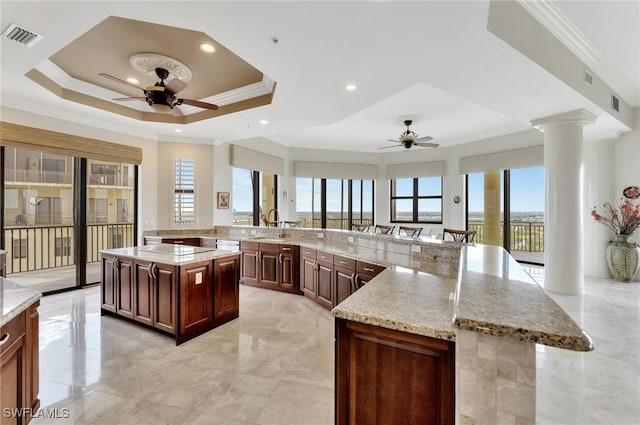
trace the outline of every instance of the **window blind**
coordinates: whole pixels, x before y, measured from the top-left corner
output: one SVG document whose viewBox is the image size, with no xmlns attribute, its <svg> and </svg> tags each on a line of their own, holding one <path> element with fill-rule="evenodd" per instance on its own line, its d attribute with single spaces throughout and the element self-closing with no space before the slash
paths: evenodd
<svg viewBox="0 0 640 425">
<path fill-rule="evenodd" d="M 176 158 L 174 161 L 174 222 L 177 224 L 187 224 L 195 222 L 195 160 L 186 158 Z"/>
</svg>

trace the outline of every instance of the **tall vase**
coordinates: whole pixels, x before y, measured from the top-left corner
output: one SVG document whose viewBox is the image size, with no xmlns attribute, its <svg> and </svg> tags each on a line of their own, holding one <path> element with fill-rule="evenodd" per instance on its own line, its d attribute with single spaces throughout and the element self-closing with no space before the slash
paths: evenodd
<svg viewBox="0 0 640 425">
<path fill-rule="evenodd" d="M 629 235 L 624 235 L 616 234 L 616 240 L 608 243 L 606 251 L 606 259 L 609 270 L 615 281 L 631 282 L 640 267 L 640 248 L 637 244 L 628 242 Z"/>
</svg>

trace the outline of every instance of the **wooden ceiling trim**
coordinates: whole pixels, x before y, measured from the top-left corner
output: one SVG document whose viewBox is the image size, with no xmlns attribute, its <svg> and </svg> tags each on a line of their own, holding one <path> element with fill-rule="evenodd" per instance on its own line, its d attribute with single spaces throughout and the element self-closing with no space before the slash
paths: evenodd
<svg viewBox="0 0 640 425">
<path fill-rule="evenodd" d="M 62 155 L 81 157 L 98 160 L 138 164 L 142 163 L 142 149 L 135 147 L 63 133 L 56 132 L 5 122 L 0 122 L 0 146 L 8 146 L 40 151 Z"/>
</svg>

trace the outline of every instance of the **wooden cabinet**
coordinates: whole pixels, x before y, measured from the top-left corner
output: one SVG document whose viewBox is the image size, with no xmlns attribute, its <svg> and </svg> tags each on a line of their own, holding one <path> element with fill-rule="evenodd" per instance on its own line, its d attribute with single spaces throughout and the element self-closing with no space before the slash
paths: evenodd
<svg viewBox="0 0 640 425">
<path fill-rule="evenodd" d="M 214 294 L 213 298 L 214 302 L 214 319 L 218 321 L 226 319 L 232 319 L 238 317 L 239 313 L 239 289 L 240 261 L 239 256 L 220 258 L 214 262 Z"/>
<path fill-rule="evenodd" d="M 385 267 L 358 260 L 356 262 L 356 268 L 355 291 L 363 286 L 384 270 Z"/>
<path fill-rule="evenodd" d="M 303 252 L 301 270 L 301 282 L 303 294 L 329 310 L 333 307 L 334 291 L 333 262 L 333 255 L 319 251 L 303 248 Z"/>
<path fill-rule="evenodd" d="M 148 261 L 134 260 L 133 295 L 134 304 L 133 313 L 133 319 L 171 334 L 175 334 L 176 312 L 177 305 L 175 267 Z"/>
<path fill-rule="evenodd" d="M 6 277 L 6 251 L 2 250 L 0 250 L 0 276 L 2 277 Z"/>
<path fill-rule="evenodd" d="M 158 236 L 144 236 L 144 244 L 147 245 L 163 243 L 168 244 L 180 244 L 194 246 L 202 246 L 202 238 L 198 237 L 175 238 L 171 238 Z M 213 245 L 205 245 L 208 246 L 215 246 L 215 241 Z"/>
<path fill-rule="evenodd" d="M 118 259 L 114 256 L 102 255 L 101 280 L 101 309 L 115 313 L 116 311 L 116 293 L 117 281 L 116 266 Z"/>
<path fill-rule="evenodd" d="M 408 425 L 412 424 L 437 425 L 453 425 L 455 421 L 455 363 L 454 359 L 455 347 L 453 342 L 431 338 L 340 319 L 336 319 L 336 356 L 335 425 L 370 425 L 377 424 Z"/>
<path fill-rule="evenodd" d="M 335 289 L 334 304 L 338 305 L 354 292 L 356 291 L 355 281 L 356 282 L 355 260 L 353 259 L 336 255 L 334 258 L 334 283 Z"/>
<path fill-rule="evenodd" d="M 3 409 L 28 409 L 22 411 L 34 413 L 40 408 L 40 401 L 38 397 L 39 387 L 39 319 L 37 309 L 40 301 L 37 301 L 0 328 L 0 404 Z M 0 413 L 0 421 L 1 425 L 10 424 L 27 424 L 32 419 L 28 413 L 25 417 L 8 417 Z"/>
<path fill-rule="evenodd" d="M 133 260 L 125 258 L 121 258 L 117 257 L 115 260 L 115 272 L 116 294 L 116 313 L 127 318 L 133 318 L 133 309 L 134 305 L 133 294 Z"/>
<path fill-rule="evenodd" d="M 300 293 L 299 280 L 299 247 L 294 245 L 282 245 L 270 243 L 261 243 L 250 241 L 244 241 L 240 243 L 241 259 L 241 279 L 244 284 L 293 293 Z"/>
<path fill-rule="evenodd" d="M 179 324 L 178 343 L 191 338 L 205 329 L 211 329 L 213 320 L 213 288 L 211 284 L 213 275 L 212 269 L 213 265 L 212 261 L 206 261 L 187 265 L 180 267 L 179 309 L 180 313 L 179 320 Z"/>
</svg>

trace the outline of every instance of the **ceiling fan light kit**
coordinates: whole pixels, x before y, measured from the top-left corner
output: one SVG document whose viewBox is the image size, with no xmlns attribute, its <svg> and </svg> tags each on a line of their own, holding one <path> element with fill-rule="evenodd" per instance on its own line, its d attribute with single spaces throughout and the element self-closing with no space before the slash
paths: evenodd
<svg viewBox="0 0 640 425">
<path fill-rule="evenodd" d="M 426 143 L 434 139 L 430 136 L 427 136 L 419 138 L 417 134 L 410 130 L 409 126 L 410 127 L 413 122 L 412 120 L 404 120 L 404 124 L 407 128 L 400 136 L 398 140 L 388 139 L 387 141 L 398 143 L 397 145 L 386 146 L 378 149 L 383 149 L 399 147 L 403 147 L 408 150 L 414 146 L 425 147 L 437 147 L 440 145 L 436 143 Z"/>
</svg>

